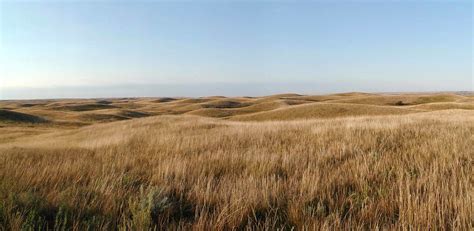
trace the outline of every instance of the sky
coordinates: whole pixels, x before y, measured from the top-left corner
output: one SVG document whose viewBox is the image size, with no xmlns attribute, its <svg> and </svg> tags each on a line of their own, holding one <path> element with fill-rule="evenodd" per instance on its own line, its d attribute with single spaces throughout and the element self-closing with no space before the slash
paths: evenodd
<svg viewBox="0 0 474 231">
<path fill-rule="evenodd" d="M 153 96 L 264 95 L 288 92 L 311 94 L 357 91 L 376 92 L 427 91 L 473 91 L 473 3 L 469 1 L 429 1 L 425 0 L 375 1 L 153 1 L 9 1 L 1 0 L 0 5 L 0 99 L 45 98 L 68 98 Z"/>
</svg>

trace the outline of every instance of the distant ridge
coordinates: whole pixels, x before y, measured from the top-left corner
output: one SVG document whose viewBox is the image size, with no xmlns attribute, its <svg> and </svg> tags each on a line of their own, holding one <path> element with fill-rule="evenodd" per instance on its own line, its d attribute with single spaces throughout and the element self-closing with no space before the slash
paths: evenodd
<svg viewBox="0 0 474 231">
<path fill-rule="evenodd" d="M 398 95 L 405 94 L 453 94 L 465 96 L 470 96 L 474 95 L 474 91 L 429 91 L 427 92 L 377 92 L 377 94 L 394 94 Z"/>
</svg>

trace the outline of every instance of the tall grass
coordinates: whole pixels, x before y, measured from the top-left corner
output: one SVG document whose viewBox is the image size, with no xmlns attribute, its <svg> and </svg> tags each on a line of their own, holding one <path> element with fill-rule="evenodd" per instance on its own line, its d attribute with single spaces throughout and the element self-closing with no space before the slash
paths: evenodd
<svg viewBox="0 0 474 231">
<path fill-rule="evenodd" d="M 0 146 L 0 230 L 70 229 L 79 230 L 113 229 L 126 230 L 190 230 L 254 230 L 381 229 L 466 230 L 474 228 L 474 136 L 474 118 L 470 114 L 453 112 L 449 114 L 414 114 L 408 115 L 277 122 L 234 122 L 187 116 L 154 117 L 92 126 L 70 131 L 11 142 Z"/>
</svg>

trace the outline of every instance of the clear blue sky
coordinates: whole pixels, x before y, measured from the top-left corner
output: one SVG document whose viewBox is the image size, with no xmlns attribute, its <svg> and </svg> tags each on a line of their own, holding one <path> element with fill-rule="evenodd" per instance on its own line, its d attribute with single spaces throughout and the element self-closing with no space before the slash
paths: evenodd
<svg viewBox="0 0 474 231">
<path fill-rule="evenodd" d="M 375 1 L 315 1 L 311 2 L 235 1 L 145 1 L 141 2 L 129 1 L 54 1 L 48 2 L 0 1 L 0 33 L 0 98 L 82 97 L 188 95 L 262 95 L 288 91 L 306 93 L 318 93 L 348 91 L 412 91 L 473 90 L 472 63 L 473 6 L 471 1 L 402 1 L 393 2 Z"/>
</svg>

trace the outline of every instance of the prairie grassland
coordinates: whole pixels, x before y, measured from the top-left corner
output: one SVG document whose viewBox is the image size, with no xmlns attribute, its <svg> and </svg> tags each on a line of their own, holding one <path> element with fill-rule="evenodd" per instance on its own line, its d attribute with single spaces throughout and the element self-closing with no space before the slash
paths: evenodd
<svg viewBox="0 0 474 231">
<path fill-rule="evenodd" d="M 469 230 L 474 228 L 474 110 L 460 109 L 436 110 L 432 107 L 415 104 L 401 107 L 373 105 L 356 109 L 352 100 L 346 111 L 339 108 L 342 103 L 328 104 L 334 117 L 326 116 L 319 103 L 311 102 L 302 106 L 289 105 L 263 112 L 252 112 L 262 120 L 261 113 L 274 113 L 267 121 L 238 121 L 243 112 L 232 118 L 210 118 L 184 114 L 155 116 L 105 123 L 81 124 L 85 121 L 75 121 L 74 126 L 63 121 L 53 124 L 61 117 L 45 116 L 54 113 L 40 108 L 17 108 L 9 102 L 11 110 L 45 117 L 51 124 L 31 124 L 5 123 L 0 130 L 4 133 L 0 138 L 0 230 L 42 229 L 103 230 L 273 230 L 396 229 Z M 208 99 L 185 103 L 187 107 L 205 104 L 216 109 L 229 110 L 255 106 L 255 101 L 266 104 L 301 96 L 284 95 L 272 98 L 232 99 L 241 103 L 220 102 L 211 105 L 216 99 Z M 147 100 L 136 108 L 148 114 L 164 112 L 176 105 L 175 99 L 158 102 L 168 109 L 150 107 L 156 103 Z M 458 96 L 452 103 L 456 107 L 471 98 Z M 291 108 L 298 116 L 282 121 L 281 116 L 292 115 Z M 334 100 L 355 96 L 333 95 Z M 443 101 L 443 109 L 449 106 L 449 102 Z M 74 120 L 79 119 L 72 114 L 68 118 Z M 318 109 L 307 109 L 314 104 Z"/>
</svg>

